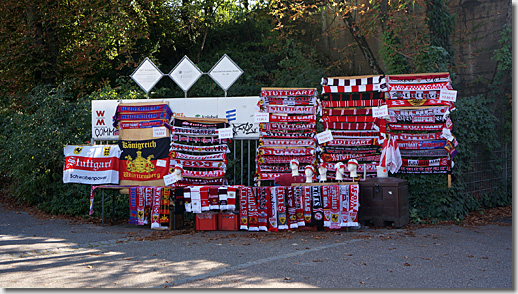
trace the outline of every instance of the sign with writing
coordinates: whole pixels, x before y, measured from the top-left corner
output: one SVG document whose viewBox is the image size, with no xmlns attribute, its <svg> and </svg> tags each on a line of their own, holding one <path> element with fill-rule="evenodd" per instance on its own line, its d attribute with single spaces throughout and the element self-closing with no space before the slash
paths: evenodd
<svg viewBox="0 0 518 294">
<path fill-rule="evenodd" d="M 166 127 L 153 127 L 153 137 L 163 137 L 167 136 L 167 131 Z"/>
<path fill-rule="evenodd" d="M 151 90 L 162 77 L 163 73 L 155 66 L 153 62 L 146 57 L 145 59 L 130 76 L 147 94 Z"/>
<path fill-rule="evenodd" d="M 388 106 L 387 105 L 383 105 L 379 107 L 372 107 L 373 115 L 373 117 L 384 117 L 389 116 L 388 110 Z"/>
<path fill-rule="evenodd" d="M 164 176 L 163 175 L 164 184 L 167 186 L 169 186 L 175 183 L 176 181 L 176 179 L 174 174 L 168 174 Z"/>
<path fill-rule="evenodd" d="M 452 102 L 456 102 L 457 92 L 456 90 L 441 90 L 440 93 L 439 100 L 447 101 Z"/>
<path fill-rule="evenodd" d="M 182 59 L 169 74 L 169 77 L 185 92 L 189 90 L 192 86 L 203 74 L 199 68 L 185 55 Z"/>
<path fill-rule="evenodd" d="M 269 122 L 269 113 L 256 113 L 255 115 L 254 122 L 257 123 L 265 123 Z"/>
<path fill-rule="evenodd" d="M 227 128 L 222 128 L 218 129 L 218 137 L 219 139 L 232 138 L 233 136 L 233 132 L 231 127 Z"/>
<path fill-rule="evenodd" d="M 243 70 L 238 66 L 225 54 L 212 68 L 208 73 L 211 78 L 226 92 L 235 81 L 243 74 Z"/>
<path fill-rule="evenodd" d="M 332 133 L 329 129 L 325 131 L 317 134 L 316 136 L 319 144 L 321 144 L 332 141 L 333 139 Z"/>
</svg>

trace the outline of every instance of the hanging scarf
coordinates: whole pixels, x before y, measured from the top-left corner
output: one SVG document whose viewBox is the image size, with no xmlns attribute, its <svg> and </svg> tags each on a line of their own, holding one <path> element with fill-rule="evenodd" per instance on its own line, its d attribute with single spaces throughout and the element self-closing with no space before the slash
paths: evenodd
<svg viewBox="0 0 518 294">
<path fill-rule="evenodd" d="M 219 123 L 212 123 L 192 122 L 187 120 L 183 120 L 175 117 L 172 122 L 173 127 L 190 128 L 213 129 L 225 128 L 228 127 L 228 123 L 223 123 L 225 122 Z"/>
<path fill-rule="evenodd" d="M 351 159 L 355 159 L 359 161 L 371 162 L 378 161 L 379 161 L 381 156 L 380 155 L 364 156 L 359 155 L 355 154 L 322 154 L 322 160 L 325 162 L 334 162 L 347 161 Z"/>
<path fill-rule="evenodd" d="M 350 226 L 349 223 L 349 207 L 350 197 L 349 192 L 350 188 L 348 187 L 351 185 L 338 185 L 339 189 L 340 211 L 340 227 L 346 227 Z"/>
<path fill-rule="evenodd" d="M 313 163 L 314 160 L 315 162 L 315 156 L 261 156 L 257 158 L 257 162 L 261 164 L 289 164 L 292 159 L 296 159 L 301 163 Z"/>
<path fill-rule="evenodd" d="M 137 210 L 137 187 L 130 187 L 129 190 L 129 213 L 130 211 L 129 218 L 129 224 L 136 224 L 138 223 Z"/>
<path fill-rule="evenodd" d="M 260 134 L 259 134 L 261 138 L 269 138 L 276 139 L 281 138 L 300 139 L 309 138 L 313 138 L 315 135 L 316 129 L 315 132 L 302 132 L 304 133 L 298 132 L 278 132 L 268 131 L 260 132 Z"/>
<path fill-rule="evenodd" d="M 208 200 L 209 210 L 217 210 L 221 209 L 220 206 L 219 201 L 220 203 L 219 195 L 219 191 L 218 187 L 209 187 L 208 192 Z"/>
<path fill-rule="evenodd" d="M 403 141 L 412 141 L 433 140 L 437 140 L 442 139 L 444 138 L 441 132 L 437 132 L 435 133 L 398 133 L 392 134 L 390 135 L 394 137 L 398 140 Z"/>
<path fill-rule="evenodd" d="M 381 75 L 379 76 L 368 77 L 348 78 L 330 78 L 326 77 L 322 78 L 321 85 L 324 86 L 354 86 L 365 85 L 378 84 L 382 81 L 382 77 Z"/>
<path fill-rule="evenodd" d="M 268 226 L 269 224 L 268 230 L 274 232 L 278 231 L 277 212 L 277 189 L 282 189 L 282 187 L 271 187 L 270 190 L 270 199 L 268 202 Z"/>
<path fill-rule="evenodd" d="M 326 146 L 363 146 L 378 145 L 378 140 L 376 139 L 335 139 L 333 140 L 326 143 L 325 142 Z"/>
<path fill-rule="evenodd" d="M 419 74 L 397 75 L 387 75 L 383 77 L 380 81 L 380 83 L 385 83 L 406 84 L 419 84 L 423 83 L 426 84 L 442 82 L 451 82 L 449 73 L 431 73 L 429 74 Z"/>
<path fill-rule="evenodd" d="M 329 123 L 324 121 L 323 124 L 324 129 L 343 130 L 375 130 L 374 125 L 374 123 L 349 123 L 329 122 Z"/>
<path fill-rule="evenodd" d="M 322 198 L 324 221 L 324 227 L 329 227 L 331 222 L 330 217 L 331 217 L 330 212 L 331 214 L 330 207 L 330 186 L 325 185 L 327 186 L 322 186 Z"/>
<path fill-rule="evenodd" d="M 210 179 L 190 178 L 185 178 L 181 180 L 176 182 L 177 184 L 182 185 L 196 186 L 205 185 L 226 185 L 228 184 L 228 180 L 226 178 L 222 177 L 223 178 Z"/>
<path fill-rule="evenodd" d="M 388 91 L 390 92 L 386 92 L 386 97 L 389 99 L 397 100 L 398 99 L 439 99 L 440 97 L 440 91 Z"/>
<path fill-rule="evenodd" d="M 170 157 L 174 159 L 194 160 L 198 160 L 202 161 L 204 160 L 217 161 L 219 160 L 226 161 L 226 153 L 220 153 L 208 155 L 194 155 L 186 154 L 175 151 L 171 151 L 169 154 Z"/>
<path fill-rule="evenodd" d="M 286 188 L 284 187 L 276 187 L 277 206 L 278 224 L 278 230 L 284 230 L 289 229 L 288 220 L 287 210 L 286 205 L 286 197 L 285 199 L 286 192 Z"/>
<path fill-rule="evenodd" d="M 303 187 L 301 186 L 295 186 L 294 188 L 293 186 L 294 194 L 295 208 L 296 220 L 298 227 L 305 226 L 304 216 L 303 201 Z"/>
<path fill-rule="evenodd" d="M 177 151 L 198 152 L 206 152 L 204 153 L 219 152 L 230 153 L 230 151 L 227 145 L 221 145 L 201 146 L 185 145 L 172 142 L 170 146 L 170 151 Z"/>
<path fill-rule="evenodd" d="M 255 193 L 257 199 L 258 221 L 258 225 L 259 231 L 268 231 L 268 220 L 267 211 L 268 209 L 267 194 L 270 194 L 270 188 L 268 187 L 254 187 L 254 195 Z"/>
<path fill-rule="evenodd" d="M 191 188 L 187 187 L 185 187 L 183 188 L 183 192 L 185 203 L 185 211 L 188 212 L 192 212 L 192 205 L 191 192 Z"/>
<path fill-rule="evenodd" d="M 389 108 L 394 107 L 404 107 L 425 106 L 448 106 L 450 110 L 456 109 L 455 108 L 452 102 L 442 100 L 434 99 L 409 99 L 407 100 L 387 100 L 386 103 Z"/>
<path fill-rule="evenodd" d="M 226 144 L 230 142 L 230 140 L 228 139 L 219 139 L 216 137 L 200 137 L 184 136 L 176 134 L 172 134 L 174 135 L 171 135 L 171 140 L 175 142 L 199 143 L 209 144 L 208 143 L 212 144 L 216 143 L 223 144 L 221 143 Z"/>
<path fill-rule="evenodd" d="M 137 196 L 137 204 L 136 208 L 137 212 L 137 225 L 144 225 L 145 202 L 145 188 L 143 187 L 138 187 L 136 192 Z"/>
<path fill-rule="evenodd" d="M 151 229 L 155 229 L 160 228 L 160 223 L 159 219 L 160 215 L 161 193 L 162 187 L 154 187 L 153 190 L 152 214 Z"/>
<path fill-rule="evenodd" d="M 288 155 L 297 156 L 310 155 L 314 155 L 315 153 L 315 149 L 313 148 L 295 148 L 283 149 L 267 147 L 261 147 L 258 152 L 258 155 L 272 155 L 281 156 Z"/>
<path fill-rule="evenodd" d="M 316 127 L 316 123 L 311 122 L 313 123 L 306 123 L 302 124 L 296 123 L 260 123 L 259 125 L 260 131 L 313 131 Z"/>
<path fill-rule="evenodd" d="M 174 167 L 175 165 L 179 164 L 183 166 L 183 168 L 194 168 L 215 169 L 226 170 L 226 165 L 223 161 L 203 160 L 186 160 L 170 158 L 170 173 L 173 173 Z"/>
<path fill-rule="evenodd" d="M 448 158 L 446 157 L 442 157 L 444 158 L 428 159 L 424 159 L 414 160 L 410 159 L 402 158 L 402 166 L 415 167 L 421 167 L 442 166 L 450 166 L 450 163 Z"/>
<path fill-rule="evenodd" d="M 218 129 L 198 129 L 194 128 L 178 127 L 173 127 L 173 135 L 180 135 L 201 136 L 218 136 Z"/>
<path fill-rule="evenodd" d="M 379 84 L 367 84 L 369 85 L 348 86 L 323 86 L 322 89 L 322 94 L 329 93 L 345 93 L 360 92 L 379 91 L 380 89 Z"/>
<path fill-rule="evenodd" d="M 289 227 L 290 229 L 294 229 L 298 228 L 297 218 L 296 213 L 295 199 L 294 190 L 295 187 L 291 186 L 287 186 L 289 187 L 286 187 L 286 195 L 287 211 Z"/>
<path fill-rule="evenodd" d="M 401 156 L 404 157 L 444 157 L 448 155 L 448 154 L 447 150 L 443 149 L 429 149 L 427 150 L 400 150 Z"/>
<path fill-rule="evenodd" d="M 311 186 L 312 204 L 312 217 L 315 221 L 319 222 L 323 221 L 324 214 L 323 214 L 322 193 L 321 194 L 322 187 L 320 186 Z"/>
<path fill-rule="evenodd" d="M 286 165 L 270 165 L 258 164 L 257 167 L 257 171 L 261 173 L 262 172 L 266 172 L 283 173 L 291 173 L 291 167 Z M 298 171 L 303 173 L 305 169 L 304 166 L 299 166 Z"/>
<path fill-rule="evenodd" d="M 264 105 L 274 105 L 295 106 L 305 106 L 316 105 L 317 98 L 315 97 L 303 96 L 290 96 L 288 97 L 261 97 L 261 100 Z"/>
<path fill-rule="evenodd" d="M 164 119 L 169 121 L 171 118 L 171 114 L 169 113 L 159 112 L 156 112 L 152 113 L 118 113 L 114 116 L 114 120 L 115 122 L 131 120 L 132 121 L 139 120 L 143 120 L 147 121 L 152 120 L 160 120 Z"/>
<path fill-rule="evenodd" d="M 270 113 L 276 113 L 295 114 L 316 114 L 316 107 L 314 106 L 295 106 L 275 105 L 266 105 L 265 108 L 265 112 Z"/>
<path fill-rule="evenodd" d="M 248 199 L 248 231 L 259 231 L 259 215 L 257 203 L 257 198 L 254 192 L 254 189 L 250 187 L 247 187 L 248 193 L 247 191 Z"/>
<path fill-rule="evenodd" d="M 161 196 L 160 221 L 161 225 L 163 223 L 169 224 L 169 216 L 170 196 L 170 189 L 169 187 L 166 187 L 162 188 Z"/>
<path fill-rule="evenodd" d="M 379 147 L 363 147 L 365 146 L 357 147 L 335 147 L 323 146 L 322 149 L 324 153 L 337 154 L 364 154 L 362 155 L 374 153 L 381 151 Z"/>
<path fill-rule="evenodd" d="M 228 187 L 227 188 L 227 209 L 232 211 L 236 209 L 236 197 L 238 189 L 238 187 L 236 186 L 230 186 Z"/>
<path fill-rule="evenodd" d="M 420 167 L 406 167 L 402 166 L 398 172 L 400 173 L 417 174 L 445 174 L 450 173 L 451 169 L 451 167 L 450 166 Z"/>
<path fill-rule="evenodd" d="M 240 229 L 243 230 L 248 230 L 248 201 L 249 197 L 248 193 L 250 192 L 251 194 L 251 188 L 249 187 L 243 187 L 239 189 L 239 202 L 240 222 Z"/>
<path fill-rule="evenodd" d="M 391 131 L 401 130 L 406 131 L 441 131 L 445 127 L 444 123 L 432 124 L 395 124 L 391 123 L 387 125 Z"/>
<path fill-rule="evenodd" d="M 330 219 L 329 228 L 332 229 L 339 229 L 341 228 L 340 223 L 340 202 L 339 185 L 331 185 L 333 186 L 329 186 L 330 198 Z"/>
<path fill-rule="evenodd" d="M 366 123 L 373 122 L 377 119 L 372 116 L 322 116 L 321 121 L 329 123 L 334 122 L 338 122 L 357 123 Z"/>
<path fill-rule="evenodd" d="M 186 178 L 190 178 L 209 179 L 220 178 L 225 176 L 225 171 L 217 169 L 213 170 L 199 171 L 188 170 L 184 170 L 183 174 L 181 175 Z"/>
<path fill-rule="evenodd" d="M 349 215 L 348 219 L 347 226 L 358 226 L 358 221 L 359 205 L 360 207 L 359 200 L 360 193 L 359 190 L 359 185 L 357 184 L 352 184 L 346 186 L 349 191 L 349 205 L 348 209 L 349 211 Z"/>
<path fill-rule="evenodd" d="M 301 147 L 310 146 L 315 146 L 315 140 L 311 138 L 312 139 L 266 139 L 260 138 L 259 142 L 259 146 L 285 146 L 283 147 L 290 146 L 297 146 Z"/>
<path fill-rule="evenodd" d="M 377 99 L 373 100 L 364 100 L 342 101 L 322 101 L 322 107 L 325 108 L 334 108 L 355 107 L 378 107 L 384 104 L 384 101 L 381 99 Z M 396 100 L 394 101 L 398 101 L 400 100 Z"/>
<path fill-rule="evenodd" d="M 399 141 L 398 144 L 400 149 L 440 149 L 445 147 L 446 141 L 444 140 L 436 140 L 432 141 Z"/>
<path fill-rule="evenodd" d="M 144 220 L 144 224 L 147 225 L 148 223 L 148 216 L 152 215 L 151 214 L 152 205 L 153 201 L 153 187 L 145 187 L 145 207 Z"/>
<path fill-rule="evenodd" d="M 291 173 L 272 173 L 260 172 L 262 173 L 258 173 L 258 180 L 274 180 L 278 177 L 282 175 L 289 174 Z"/>
<path fill-rule="evenodd" d="M 269 117 L 269 122 L 272 123 L 310 123 L 308 122 L 316 123 L 316 115 L 284 115 L 270 114 Z"/>
<path fill-rule="evenodd" d="M 222 210 L 228 210 L 227 202 L 228 196 L 227 187 L 218 187 L 217 189 L 218 197 L 218 201 L 219 209 Z"/>
<path fill-rule="evenodd" d="M 349 131 L 335 130 L 331 130 L 333 138 L 377 138 L 381 135 L 379 131 Z"/>
<path fill-rule="evenodd" d="M 261 97 L 276 96 L 315 96 L 318 94 L 316 89 L 312 88 L 309 88 L 305 89 L 261 89 Z"/>
<path fill-rule="evenodd" d="M 191 198 L 192 210 L 193 213 L 201 213 L 202 211 L 201 187 L 191 187 L 190 194 Z"/>
</svg>

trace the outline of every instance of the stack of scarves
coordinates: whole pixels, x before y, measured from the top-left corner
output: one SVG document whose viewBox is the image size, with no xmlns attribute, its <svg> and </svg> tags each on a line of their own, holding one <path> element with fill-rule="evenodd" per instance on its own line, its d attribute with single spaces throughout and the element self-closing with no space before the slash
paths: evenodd
<svg viewBox="0 0 518 294">
<path fill-rule="evenodd" d="M 260 132 L 256 160 L 256 168 L 255 181 L 272 181 L 283 174 L 291 174 L 290 161 L 296 159 L 299 163 L 299 173 L 304 175 L 304 170 L 307 165 L 316 165 L 316 127 L 317 89 L 263 88 L 258 104 L 259 112 L 268 113 L 268 122 L 259 123 Z"/>
<path fill-rule="evenodd" d="M 347 165 L 347 161 L 355 158 L 358 162 L 357 174 L 365 173 L 367 178 L 375 177 L 376 173 L 376 166 L 380 159 L 381 151 L 381 145 L 385 131 L 385 120 L 373 117 L 372 108 L 386 104 L 380 89 L 381 76 L 374 76 L 341 77 L 333 78 L 322 78 L 321 120 L 324 130 L 330 130 L 334 140 L 322 144 L 320 148 L 319 161 L 328 170 L 327 179 L 333 181 L 336 177 L 335 163 L 341 162 Z M 353 181 L 345 169 L 344 181 Z"/>
</svg>

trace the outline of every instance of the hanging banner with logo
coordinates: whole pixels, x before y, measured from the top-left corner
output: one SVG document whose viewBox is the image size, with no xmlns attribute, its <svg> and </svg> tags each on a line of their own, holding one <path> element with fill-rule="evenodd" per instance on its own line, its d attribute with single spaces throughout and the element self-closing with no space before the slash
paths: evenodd
<svg viewBox="0 0 518 294">
<path fill-rule="evenodd" d="M 95 185 L 104 184 L 119 184 L 119 157 L 121 152 L 118 145 L 79 146 L 69 145 L 64 147 L 65 163 L 63 174 L 63 183 L 75 183 Z"/>
<path fill-rule="evenodd" d="M 169 137 L 151 140 L 129 141 L 119 140 L 119 147 L 122 151 L 120 158 L 120 180 L 146 181 L 151 180 L 159 180 L 169 173 L 169 153 L 170 141 Z"/>
</svg>

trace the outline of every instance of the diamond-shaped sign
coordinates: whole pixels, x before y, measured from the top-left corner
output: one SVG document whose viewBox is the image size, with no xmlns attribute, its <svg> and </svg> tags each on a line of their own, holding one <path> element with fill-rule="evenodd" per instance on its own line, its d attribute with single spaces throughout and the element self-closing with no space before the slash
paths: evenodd
<svg viewBox="0 0 518 294">
<path fill-rule="evenodd" d="M 174 80 L 179 87 L 185 92 L 189 90 L 192 86 L 203 74 L 199 68 L 185 55 L 182 59 L 169 74 L 170 78 Z"/>
<path fill-rule="evenodd" d="M 144 91 L 148 94 L 151 89 L 155 86 L 157 82 L 161 79 L 164 74 L 146 57 L 145 59 L 130 76 Z"/>
<path fill-rule="evenodd" d="M 244 72 L 225 54 L 212 68 L 208 73 L 211 78 L 226 92 L 230 87 Z"/>
</svg>

